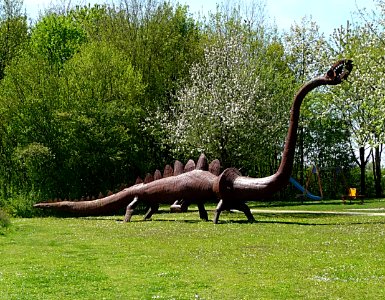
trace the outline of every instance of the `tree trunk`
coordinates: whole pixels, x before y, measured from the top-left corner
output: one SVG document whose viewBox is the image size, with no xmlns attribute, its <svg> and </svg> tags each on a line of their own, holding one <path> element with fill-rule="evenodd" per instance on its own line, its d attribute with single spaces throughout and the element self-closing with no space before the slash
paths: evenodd
<svg viewBox="0 0 385 300">
<path fill-rule="evenodd" d="M 362 195 L 366 195 L 366 178 L 365 174 L 366 168 L 366 164 L 367 162 L 365 158 L 365 149 L 364 147 L 360 147 L 359 150 L 359 154 L 360 162 L 359 167 L 360 165 L 360 194 Z"/>
<path fill-rule="evenodd" d="M 381 175 L 381 162 L 380 147 L 378 146 L 376 146 L 374 150 L 375 150 L 374 161 L 374 165 L 375 173 L 374 171 L 375 189 L 376 197 L 380 197 L 382 196 Z"/>
<path fill-rule="evenodd" d="M 305 170 L 304 161 L 304 129 L 303 125 L 300 125 L 299 143 L 300 161 L 300 181 L 301 185 L 304 185 L 304 168 Z"/>
</svg>

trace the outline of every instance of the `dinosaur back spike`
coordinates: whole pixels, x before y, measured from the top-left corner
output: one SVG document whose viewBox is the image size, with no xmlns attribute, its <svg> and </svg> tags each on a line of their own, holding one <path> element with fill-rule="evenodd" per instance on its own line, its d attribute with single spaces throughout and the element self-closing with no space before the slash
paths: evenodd
<svg viewBox="0 0 385 300">
<path fill-rule="evenodd" d="M 221 167 L 220 165 L 220 161 L 217 159 L 214 160 L 210 163 L 208 168 L 209 172 L 217 176 L 219 176 Z"/>
<path fill-rule="evenodd" d="M 176 160 L 174 163 L 174 170 L 173 175 L 176 176 L 181 174 L 184 173 L 184 167 L 182 163 L 180 161 Z"/>
<path fill-rule="evenodd" d="M 162 175 L 160 171 L 160 170 L 157 169 L 154 173 L 154 181 L 157 180 L 162 179 Z"/>
<path fill-rule="evenodd" d="M 208 162 L 206 157 L 204 153 L 202 153 L 199 158 L 196 165 L 195 169 L 205 171 L 207 171 L 209 166 L 208 167 Z"/>
<path fill-rule="evenodd" d="M 145 184 L 149 183 L 155 180 L 154 179 L 154 178 L 152 174 L 148 173 L 145 178 L 143 182 Z"/>
<path fill-rule="evenodd" d="M 187 172 L 189 172 L 195 169 L 195 163 L 191 158 L 186 164 L 184 168 L 184 170 L 185 174 Z"/>
<path fill-rule="evenodd" d="M 135 185 L 138 184 L 143 183 L 143 179 L 142 178 L 138 176 L 136 179 L 135 184 Z"/>
<path fill-rule="evenodd" d="M 173 176 L 173 169 L 170 165 L 166 165 L 164 169 L 163 175 L 163 179 L 164 178 L 168 177 Z"/>
</svg>

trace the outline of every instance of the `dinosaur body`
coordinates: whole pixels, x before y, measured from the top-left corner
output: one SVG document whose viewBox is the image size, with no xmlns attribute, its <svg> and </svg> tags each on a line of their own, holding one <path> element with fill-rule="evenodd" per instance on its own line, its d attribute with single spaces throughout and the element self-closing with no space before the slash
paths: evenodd
<svg viewBox="0 0 385 300">
<path fill-rule="evenodd" d="M 206 200 L 219 199 L 214 218 L 214 223 L 217 223 L 221 212 L 228 209 L 237 209 L 244 212 L 250 222 L 254 219 L 248 207 L 244 202 L 252 200 L 259 200 L 270 196 L 286 186 L 292 173 L 297 135 L 297 131 L 301 104 L 306 95 L 315 88 L 324 85 L 337 85 L 347 78 L 353 67 L 351 60 L 341 60 L 334 64 L 325 75 L 314 79 L 304 84 L 295 96 L 290 115 L 290 123 L 280 166 L 275 174 L 262 178 L 253 178 L 241 176 L 238 170 L 231 168 L 224 170 L 219 176 L 208 171 L 207 159 L 200 157 L 195 168 L 191 162 L 186 163 L 185 170 L 187 172 L 146 183 L 137 184 L 118 193 L 105 198 L 91 201 L 44 203 L 38 203 L 34 207 L 45 208 L 53 208 L 81 214 L 83 215 L 100 214 L 127 206 L 125 221 L 129 221 L 134 210 L 139 201 L 147 202 L 151 208 L 145 217 L 151 216 L 156 210 L 160 203 L 173 203 L 178 200 L 183 199 L 188 204 L 195 201 L 198 205 L 201 218 L 207 219 L 207 213 L 202 205 Z M 218 172 L 218 168 L 214 169 Z"/>
</svg>

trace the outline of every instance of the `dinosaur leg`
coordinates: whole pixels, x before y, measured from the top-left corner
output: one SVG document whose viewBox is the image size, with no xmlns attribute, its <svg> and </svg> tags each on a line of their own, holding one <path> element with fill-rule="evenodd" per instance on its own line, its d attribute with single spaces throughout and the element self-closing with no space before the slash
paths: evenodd
<svg viewBox="0 0 385 300">
<path fill-rule="evenodd" d="M 204 206 L 204 203 L 200 202 L 198 202 L 198 207 L 200 218 L 201 219 L 207 221 L 208 221 L 208 215 L 206 210 Z"/>
<path fill-rule="evenodd" d="M 223 200 L 220 200 L 216 208 L 214 217 L 213 222 L 215 224 L 217 224 L 219 219 L 219 217 L 221 213 L 224 209 L 224 204 Z"/>
<path fill-rule="evenodd" d="M 255 223 L 255 219 L 252 214 L 250 210 L 250 209 L 246 203 L 242 202 L 240 202 L 239 204 L 238 202 L 236 209 L 237 209 L 243 212 L 246 216 L 249 222 L 253 223 L 254 221 Z"/>
<path fill-rule="evenodd" d="M 191 203 L 191 201 L 187 201 L 183 199 L 179 201 L 180 205 L 180 212 L 186 212 L 188 211 L 188 207 Z"/>
<path fill-rule="evenodd" d="M 133 201 L 127 206 L 126 212 L 124 220 L 124 222 L 130 222 L 130 220 L 132 216 L 134 210 L 138 204 L 138 197 L 135 197 Z"/>
<path fill-rule="evenodd" d="M 173 213 L 180 213 L 181 211 L 181 207 L 180 200 L 178 200 L 174 202 L 170 207 L 170 211 Z"/>
<path fill-rule="evenodd" d="M 159 208 L 159 204 L 156 203 L 156 204 L 151 205 L 144 217 L 144 220 L 150 219 L 153 214 L 157 212 Z"/>
</svg>

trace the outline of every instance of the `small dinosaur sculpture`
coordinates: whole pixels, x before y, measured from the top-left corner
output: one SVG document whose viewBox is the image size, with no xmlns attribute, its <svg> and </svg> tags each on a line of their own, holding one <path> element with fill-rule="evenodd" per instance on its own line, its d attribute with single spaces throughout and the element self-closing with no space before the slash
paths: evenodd
<svg viewBox="0 0 385 300">
<path fill-rule="evenodd" d="M 151 207 L 145 218 L 150 217 L 157 209 L 160 203 L 171 204 L 178 200 L 183 199 L 187 205 L 192 202 L 198 203 L 200 217 L 207 220 L 207 213 L 203 206 L 205 202 L 211 200 L 219 200 L 214 217 L 213 222 L 218 223 L 220 214 L 223 210 L 236 209 L 243 212 L 251 223 L 255 219 L 245 201 L 260 200 L 270 196 L 286 186 L 292 173 L 300 109 L 303 100 L 309 92 L 320 86 L 339 84 L 348 77 L 353 68 L 352 61 L 345 59 L 336 62 L 324 75 L 311 80 L 303 85 L 295 95 L 290 114 L 290 122 L 280 165 L 276 173 L 270 176 L 262 178 L 254 178 L 242 176 L 236 168 L 229 168 L 225 170 L 218 176 L 206 170 L 201 165 L 207 164 L 207 160 L 203 159 L 198 161 L 198 167 L 193 170 L 174 176 L 167 177 L 147 183 L 140 183 L 125 189 L 117 193 L 98 200 L 74 202 L 68 201 L 49 203 L 37 203 L 33 207 L 42 208 L 50 208 L 75 213 L 79 215 L 98 215 L 116 211 L 127 206 L 125 221 L 130 221 L 133 212 L 140 200 L 146 203 Z"/>
</svg>

